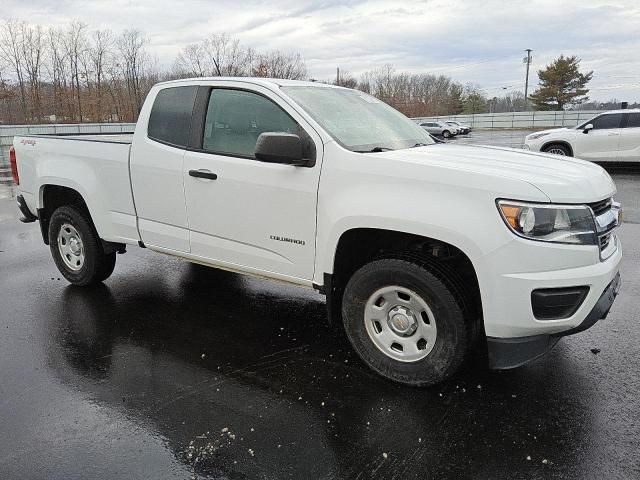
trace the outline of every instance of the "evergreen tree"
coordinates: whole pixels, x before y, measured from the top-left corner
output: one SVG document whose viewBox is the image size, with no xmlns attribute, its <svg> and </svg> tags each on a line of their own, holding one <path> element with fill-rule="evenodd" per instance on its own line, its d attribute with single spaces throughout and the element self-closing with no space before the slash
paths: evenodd
<svg viewBox="0 0 640 480">
<path fill-rule="evenodd" d="M 580 59 L 575 56 L 567 57 L 562 55 L 543 70 L 538 71 L 540 87 L 529 97 L 536 110 L 563 110 L 566 105 L 579 104 L 589 99 L 586 95 L 589 90 L 585 88 L 587 84 L 593 77 L 593 71 L 584 74 L 579 71 Z"/>
</svg>

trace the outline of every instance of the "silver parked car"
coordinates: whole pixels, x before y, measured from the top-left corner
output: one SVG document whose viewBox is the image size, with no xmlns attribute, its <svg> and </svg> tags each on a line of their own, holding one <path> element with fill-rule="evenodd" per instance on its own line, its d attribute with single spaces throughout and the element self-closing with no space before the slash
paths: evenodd
<svg viewBox="0 0 640 480">
<path fill-rule="evenodd" d="M 437 121 L 428 121 L 420 123 L 420 126 L 424 129 L 429 133 L 436 136 L 440 136 L 445 138 L 449 138 L 458 134 L 458 129 L 443 122 Z"/>
</svg>

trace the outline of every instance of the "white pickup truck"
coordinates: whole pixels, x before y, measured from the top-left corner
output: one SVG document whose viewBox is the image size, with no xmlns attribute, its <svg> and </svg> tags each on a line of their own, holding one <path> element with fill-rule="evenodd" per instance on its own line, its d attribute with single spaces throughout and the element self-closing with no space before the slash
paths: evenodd
<svg viewBox="0 0 640 480">
<path fill-rule="evenodd" d="M 133 135 L 17 136 L 10 156 L 23 221 L 39 221 L 44 242 L 48 244 L 58 269 L 73 284 L 88 285 L 105 280 L 114 270 L 116 253 L 124 253 L 127 245 L 136 245 L 206 265 L 315 288 L 326 295 L 329 318 L 342 319 L 348 338 L 365 363 L 382 376 L 411 385 L 431 385 L 454 374 L 475 342 L 486 342 L 490 367 L 511 369 L 543 354 L 562 336 L 584 330 L 606 316 L 620 287 L 619 265 L 623 254 L 615 231 L 622 218 L 613 181 L 601 167 L 584 161 L 510 149 L 435 143 L 422 128 L 379 100 L 358 91 L 315 83 L 246 78 L 202 78 L 157 84 L 148 95 Z"/>
</svg>

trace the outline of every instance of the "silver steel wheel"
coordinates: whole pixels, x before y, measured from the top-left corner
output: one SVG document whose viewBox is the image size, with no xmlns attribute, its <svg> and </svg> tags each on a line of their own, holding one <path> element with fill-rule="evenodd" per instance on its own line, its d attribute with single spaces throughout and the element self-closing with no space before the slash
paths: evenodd
<svg viewBox="0 0 640 480">
<path fill-rule="evenodd" d="M 559 148 L 551 148 L 547 150 L 547 153 L 555 154 L 557 155 L 566 156 L 565 151 Z"/>
<path fill-rule="evenodd" d="M 370 296 L 365 306 L 364 319 L 367 332 L 375 346 L 383 353 L 389 357 L 402 362 L 414 362 L 425 358 L 434 347 L 437 335 L 437 330 L 434 315 L 424 299 L 409 289 L 399 286 L 388 286 L 378 290 Z"/>
<path fill-rule="evenodd" d="M 66 266 L 73 271 L 77 271 L 81 269 L 84 263 L 85 257 L 84 247 L 80 235 L 74 226 L 67 223 L 64 223 L 60 228 L 57 238 L 57 241 L 60 254 Z"/>
</svg>

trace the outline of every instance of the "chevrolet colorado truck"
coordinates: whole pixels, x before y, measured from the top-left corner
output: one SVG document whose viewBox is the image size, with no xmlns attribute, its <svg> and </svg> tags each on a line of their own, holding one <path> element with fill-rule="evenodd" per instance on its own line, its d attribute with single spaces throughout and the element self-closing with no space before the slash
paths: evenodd
<svg viewBox="0 0 640 480">
<path fill-rule="evenodd" d="M 560 337 L 584 330 L 606 316 L 619 290 L 621 251 L 616 229 L 621 220 L 620 205 L 614 201 L 615 185 L 603 168 L 585 161 L 511 149 L 438 143 L 416 124 L 380 100 L 359 91 L 316 83 L 254 78 L 201 78 L 160 83 L 150 90 L 133 135 L 17 136 L 10 157 L 23 222 L 37 221 L 58 269 L 70 283 L 84 286 L 103 281 L 113 272 L 117 255 L 133 244 L 197 263 L 317 289 L 326 296 L 329 319 L 341 319 L 350 342 L 365 364 L 384 377 L 410 385 L 432 385 L 453 375 L 476 342 L 486 343 L 489 367 L 501 369 L 519 366 L 545 353 Z"/>
</svg>

